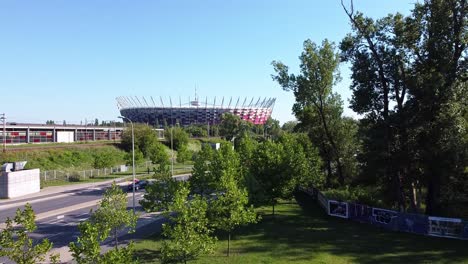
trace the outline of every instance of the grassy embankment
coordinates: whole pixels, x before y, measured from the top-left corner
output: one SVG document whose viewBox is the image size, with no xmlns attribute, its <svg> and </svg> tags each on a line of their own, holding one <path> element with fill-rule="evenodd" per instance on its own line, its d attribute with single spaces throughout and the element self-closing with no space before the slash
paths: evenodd
<svg viewBox="0 0 468 264">
<path fill-rule="evenodd" d="M 260 223 L 239 229 L 235 232 L 231 245 L 231 256 L 226 258 L 226 236 L 220 236 L 214 254 L 202 257 L 190 263 L 289 263 L 452 263 L 468 263 L 468 241 L 464 241 L 385 231 L 374 227 L 342 219 L 327 216 L 316 202 L 304 195 L 298 195 L 297 202 L 283 203 L 275 208 L 276 216 L 271 216 L 271 207 L 263 207 L 257 210 L 264 217 Z M 148 239 L 136 243 L 136 251 L 142 263 L 159 263 L 158 259 L 161 239 L 158 234 Z"/>
<path fill-rule="evenodd" d="M 91 145 L 80 144 L 80 147 L 75 144 L 60 144 L 60 147 L 54 148 L 53 145 L 48 145 L 41 149 L 42 145 L 29 145 L 14 151 L 9 151 L 0 154 L 0 163 L 25 160 L 28 161 L 25 169 L 38 168 L 42 171 L 58 171 L 57 175 L 60 175 L 56 179 L 44 181 L 41 176 L 41 183 L 42 187 L 51 186 L 56 186 L 89 182 L 98 182 L 132 175 L 131 167 L 128 172 L 114 173 L 111 174 L 109 168 L 104 175 L 103 171 L 97 176 L 95 171 L 92 177 L 80 177 L 82 171 L 95 169 L 95 159 L 99 156 L 112 156 L 112 166 L 120 165 L 125 163 L 124 158 L 125 152 L 117 147 L 117 145 Z M 190 164 L 182 164 L 174 163 L 174 173 L 177 174 L 187 173 L 191 171 Z M 137 167 L 136 172 L 139 178 L 148 177 L 148 168 L 143 165 Z M 68 181 L 65 177 L 65 173 L 77 176 Z M 171 152 L 167 147 L 166 151 Z M 152 167 L 149 171 L 152 172 Z"/>
</svg>

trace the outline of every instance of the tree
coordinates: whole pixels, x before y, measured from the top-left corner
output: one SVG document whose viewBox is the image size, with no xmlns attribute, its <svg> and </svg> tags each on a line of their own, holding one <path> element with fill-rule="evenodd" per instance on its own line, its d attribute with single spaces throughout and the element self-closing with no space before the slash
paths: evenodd
<svg viewBox="0 0 468 264">
<path fill-rule="evenodd" d="M 192 156 L 192 151 L 188 149 L 189 148 L 185 145 L 181 146 L 183 147 L 180 147 L 177 153 L 177 162 L 182 163 L 186 162 L 187 161 L 191 160 Z"/>
<path fill-rule="evenodd" d="M 69 246 L 75 260 L 79 263 L 116 263 L 110 261 L 125 260 L 117 263 L 130 263 L 128 261 L 132 259 L 132 253 L 133 249 L 132 244 L 126 247 L 119 247 L 118 238 L 119 233 L 129 227 L 128 232 L 133 232 L 136 225 L 137 216 L 131 211 L 127 211 L 127 196 L 117 184 L 113 183 L 111 187 L 105 191 L 104 196 L 97 210 L 91 213 L 91 217 L 89 221 L 82 222 L 79 226 L 80 234 L 76 242 L 71 242 Z M 100 244 L 110 236 L 114 242 L 114 249 L 101 256 Z"/>
<path fill-rule="evenodd" d="M 283 191 L 284 191 L 283 187 L 288 186 L 288 183 L 292 175 L 290 173 L 284 174 L 282 170 L 283 160 L 283 150 L 282 145 L 271 141 L 266 141 L 259 144 L 252 157 L 252 163 L 251 172 L 261 187 L 261 191 L 256 193 L 257 197 L 262 197 L 264 201 L 259 201 L 259 203 L 264 204 L 272 205 L 272 211 L 274 215 L 274 208 L 278 198 L 282 197 Z"/>
<path fill-rule="evenodd" d="M 221 121 L 219 129 L 220 131 L 220 135 L 229 141 L 233 139 L 235 136 L 239 134 L 242 120 L 236 115 L 229 113 L 224 113 L 221 118 Z"/>
<path fill-rule="evenodd" d="M 246 190 L 239 187 L 239 175 L 232 173 L 236 171 L 228 169 L 222 176 L 220 186 L 214 199 L 210 204 L 209 214 L 210 212 L 210 220 L 216 228 L 228 232 L 228 239 L 227 256 L 230 256 L 230 247 L 231 233 L 236 227 L 250 223 L 254 223 L 257 221 L 256 214 L 254 211 L 252 206 L 248 207 L 248 195 Z"/>
<path fill-rule="evenodd" d="M 167 164 L 169 161 L 169 155 L 166 150 L 166 148 L 162 143 L 158 142 L 154 142 L 152 145 L 148 146 L 148 157 L 154 165 L 155 164 Z"/>
<path fill-rule="evenodd" d="M 35 214 L 30 204 L 28 203 L 24 206 L 24 211 L 18 208 L 14 219 L 7 218 L 6 223 L 6 227 L 0 232 L 0 257 L 6 257 L 18 264 L 33 264 L 45 261 L 47 254 L 51 249 L 53 244 L 46 238 L 39 243 L 35 242 L 30 236 L 30 233 L 37 229 L 35 222 Z M 50 259 L 52 263 L 59 263 L 59 255 L 50 255 Z"/>
<path fill-rule="evenodd" d="M 140 202 L 145 211 L 150 212 L 154 212 L 167 210 L 174 201 L 174 196 L 176 192 L 179 187 L 179 183 L 172 177 L 170 172 L 167 163 L 162 163 L 156 171 L 154 177 L 155 181 L 150 184 L 146 185 L 146 192 L 143 198 Z"/>
<path fill-rule="evenodd" d="M 216 183 L 215 182 L 210 171 L 210 164 L 214 154 L 213 150 L 209 144 L 203 144 L 201 150 L 196 154 L 194 166 L 192 172 L 192 176 L 189 178 L 190 188 L 192 192 L 204 196 L 208 195 L 214 191 Z"/>
<path fill-rule="evenodd" d="M 142 165 L 145 161 L 144 155 L 143 154 L 139 149 L 135 149 L 134 157 L 135 161 L 135 166 Z M 131 150 L 130 152 L 126 152 L 124 157 L 125 163 L 125 164 L 129 166 L 133 166 L 133 153 Z"/>
<path fill-rule="evenodd" d="M 165 132 L 166 141 L 170 143 L 172 139 L 172 142 L 174 150 L 178 151 L 180 149 L 184 146 L 187 146 L 189 140 L 188 135 L 182 128 L 178 127 L 169 127 Z"/>
<path fill-rule="evenodd" d="M 146 125 L 142 124 L 134 124 L 134 136 L 135 150 L 140 150 L 144 157 L 148 157 L 149 151 L 158 141 L 156 133 L 152 128 Z M 121 145 L 127 152 L 131 152 L 132 148 L 132 134 L 131 127 L 127 125 L 127 128 L 123 132 Z"/>
<path fill-rule="evenodd" d="M 272 64 L 277 74 L 272 76 L 286 91 L 293 91 L 296 98 L 296 102 L 293 107 L 293 110 L 299 120 L 304 111 L 311 111 L 313 115 L 317 116 L 318 122 L 310 125 L 317 126 L 323 135 L 322 141 L 320 145 L 326 148 L 324 159 L 328 158 L 336 162 L 337 172 L 339 183 L 343 186 L 345 179 L 342 167 L 341 160 L 342 156 L 338 145 L 334 127 L 340 120 L 342 109 L 342 104 L 338 95 L 332 92 L 332 88 L 340 79 L 338 74 L 339 56 L 334 50 L 334 45 L 326 40 L 322 41 L 322 46 L 319 47 L 309 39 L 304 42 L 304 50 L 299 58 L 301 62 L 300 66 L 301 70 L 301 74 L 297 75 L 289 74 L 287 66 L 280 62 L 273 61 Z"/>
<path fill-rule="evenodd" d="M 361 139 L 363 143 L 363 151 L 358 157 L 363 165 L 363 174 L 375 175 L 375 181 L 385 189 L 387 199 L 397 204 L 402 211 L 406 208 L 406 199 L 410 200 L 411 206 L 415 211 L 419 203 L 416 189 L 427 188 L 426 212 L 431 214 L 442 213 L 447 206 L 443 206 L 442 190 L 451 182 L 450 178 L 463 178 L 463 162 L 466 143 L 463 129 L 466 119 L 462 118 L 464 96 L 459 96 L 467 93 L 465 84 L 467 68 L 466 57 L 466 21 L 467 6 L 464 0 L 428 0 L 416 5 L 410 16 L 406 17 L 400 14 L 391 15 L 375 21 L 354 10 L 352 0 L 350 8 L 343 7 L 351 22 L 353 30 L 340 44 L 343 59 L 352 63 L 352 82 L 353 97 L 351 104 L 353 110 L 366 116 L 360 123 Z"/>
<path fill-rule="evenodd" d="M 97 169 L 108 168 L 112 166 L 116 163 L 116 158 L 115 153 L 109 150 L 109 149 L 105 149 L 101 151 L 99 151 L 93 155 L 94 161 L 93 167 Z"/>
<path fill-rule="evenodd" d="M 289 133 L 295 132 L 295 127 L 297 126 L 298 122 L 296 121 L 288 121 L 284 123 L 282 127 L 282 130 Z"/>
<path fill-rule="evenodd" d="M 165 213 L 167 217 L 171 220 L 171 224 L 167 223 L 163 224 L 163 234 L 167 239 L 163 241 L 161 250 L 163 263 L 181 262 L 185 263 L 196 258 L 202 254 L 212 252 L 215 241 L 215 237 L 211 237 L 212 230 L 209 227 L 208 219 L 206 215 L 208 204 L 201 196 L 196 195 L 189 201 L 187 200 L 189 191 L 185 186 L 181 186 L 177 191 L 174 198 L 174 202 Z"/>
</svg>

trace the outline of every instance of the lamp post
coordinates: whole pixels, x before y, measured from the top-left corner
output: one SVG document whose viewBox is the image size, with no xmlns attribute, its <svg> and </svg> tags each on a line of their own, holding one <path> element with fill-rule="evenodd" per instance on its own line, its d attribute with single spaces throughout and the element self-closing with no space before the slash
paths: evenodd
<svg viewBox="0 0 468 264">
<path fill-rule="evenodd" d="M 132 139 L 132 169 L 133 179 L 132 183 L 133 195 L 133 212 L 135 215 L 135 159 L 134 140 L 134 129 L 133 122 L 127 117 L 123 116 L 119 116 L 119 118 L 126 119 L 131 123 Z"/>
<path fill-rule="evenodd" d="M 5 113 L 3 113 L 1 118 L 0 118 L 3 122 L 3 132 L 2 136 L 3 142 L 3 152 L 6 152 L 6 118 Z"/>
</svg>

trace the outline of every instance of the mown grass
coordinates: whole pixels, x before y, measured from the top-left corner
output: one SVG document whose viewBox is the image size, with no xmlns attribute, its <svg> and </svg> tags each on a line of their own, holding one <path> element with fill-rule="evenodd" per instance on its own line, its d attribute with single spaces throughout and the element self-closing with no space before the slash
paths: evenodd
<svg viewBox="0 0 468 264">
<path fill-rule="evenodd" d="M 231 242 L 231 256 L 226 258 L 226 250 L 227 244 L 225 236 L 220 236 L 214 253 L 200 258 L 189 263 L 316 263 L 468 263 L 468 241 L 464 241 L 422 236 L 386 231 L 370 226 L 327 216 L 315 202 L 305 195 L 297 194 L 297 201 L 283 203 L 275 207 L 276 215 L 271 217 L 271 207 L 260 208 L 259 213 L 263 215 L 263 220 L 258 224 L 242 228 L 236 231 Z M 161 239 L 158 234 L 148 239 L 140 241 L 136 244 L 137 255 L 142 263 L 158 263 L 160 243 Z"/>
</svg>

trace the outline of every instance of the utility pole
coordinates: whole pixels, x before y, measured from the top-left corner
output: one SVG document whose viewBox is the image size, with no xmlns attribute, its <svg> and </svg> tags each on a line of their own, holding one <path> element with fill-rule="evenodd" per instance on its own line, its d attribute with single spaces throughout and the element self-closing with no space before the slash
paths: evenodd
<svg viewBox="0 0 468 264">
<path fill-rule="evenodd" d="M 3 121 L 3 133 L 2 137 L 3 141 L 3 152 L 6 152 L 6 120 L 5 113 L 3 113 L 1 118 Z"/>
</svg>

